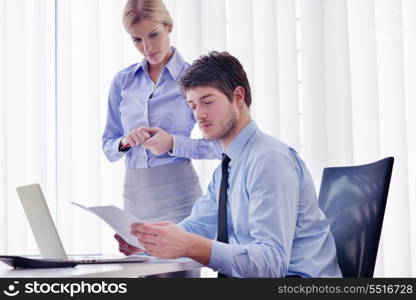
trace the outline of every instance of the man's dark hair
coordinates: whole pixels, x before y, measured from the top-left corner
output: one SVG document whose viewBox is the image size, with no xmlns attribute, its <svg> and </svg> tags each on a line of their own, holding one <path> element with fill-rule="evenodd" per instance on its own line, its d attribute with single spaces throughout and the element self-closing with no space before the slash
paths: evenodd
<svg viewBox="0 0 416 300">
<path fill-rule="evenodd" d="M 185 74 L 180 78 L 179 82 L 182 92 L 186 92 L 187 90 L 199 87 L 206 86 L 212 87 L 217 89 L 227 96 L 230 101 L 232 101 L 232 95 L 236 87 L 240 86 L 244 88 L 245 92 L 245 102 L 248 108 L 251 104 L 251 92 L 250 85 L 243 67 L 236 57 L 234 57 L 227 52 L 219 52 L 213 51 L 205 55 L 200 56 L 187 70 Z"/>
</svg>

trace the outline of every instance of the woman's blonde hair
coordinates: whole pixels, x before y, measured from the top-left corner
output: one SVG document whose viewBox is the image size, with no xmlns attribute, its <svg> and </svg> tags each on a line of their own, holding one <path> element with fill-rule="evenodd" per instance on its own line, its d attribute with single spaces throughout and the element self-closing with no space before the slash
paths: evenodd
<svg viewBox="0 0 416 300">
<path fill-rule="evenodd" d="M 167 26 L 172 26 L 173 22 L 171 17 L 163 1 L 159 0 L 128 0 L 124 8 L 123 15 L 123 24 L 126 30 L 127 30 L 132 26 L 142 21 L 142 20 L 149 19 L 155 22 L 161 23 Z"/>
</svg>

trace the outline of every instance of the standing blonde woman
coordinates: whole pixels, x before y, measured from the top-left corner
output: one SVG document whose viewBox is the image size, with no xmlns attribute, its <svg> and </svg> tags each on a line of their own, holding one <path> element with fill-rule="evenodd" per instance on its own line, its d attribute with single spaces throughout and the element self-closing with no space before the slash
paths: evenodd
<svg viewBox="0 0 416 300">
<path fill-rule="evenodd" d="M 143 60 L 120 71 L 116 74 L 111 86 L 108 102 L 108 118 L 102 139 L 104 153 L 111 162 L 125 157 L 126 172 L 123 189 L 124 209 L 144 220 L 150 221 L 169 220 L 176 223 L 190 215 L 193 203 L 202 195 L 197 175 L 191 163 L 191 159 L 221 159 L 221 148 L 219 144 L 202 139 L 191 139 L 190 134 L 195 124 L 195 119 L 181 92 L 177 81 L 189 66 L 175 48 L 170 45 L 170 34 L 173 28 L 173 22 L 162 0 L 128 0 L 123 11 L 123 23 L 136 48 L 144 56 Z M 120 251 L 128 256 L 140 250 L 126 243 L 120 236 L 116 235 Z"/>
</svg>

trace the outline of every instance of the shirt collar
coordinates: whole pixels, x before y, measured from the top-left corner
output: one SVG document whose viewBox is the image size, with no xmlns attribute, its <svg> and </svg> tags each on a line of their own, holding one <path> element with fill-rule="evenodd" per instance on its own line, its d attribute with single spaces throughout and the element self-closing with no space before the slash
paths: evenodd
<svg viewBox="0 0 416 300">
<path fill-rule="evenodd" d="M 229 158 L 230 156 L 231 161 L 237 161 L 237 160 L 240 156 L 243 149 L 246 145 L 255 132 L 258 131 L 258 127 L 254 121 L 251 121 L 244 127 L 232 141 L 229 146 L 225 149 L 223 151 Z"/>
<path fill-rule="evenodd" d="M 167 63 L 164 68 L 166 68 L 169 72 L 174 80 L 178 80 L 181 73 L 182 67 L 186 64 L 183 58 L 180 53 L 176 50 L 176 48 L 172 46 L 173 53 L 172 56 Z M 141 69 L 147 73 L 148 73 L 148 66 L 147 61 L 144 57 L 136 66 L 134 73 L 135 74 Z"/>
<path fill-rule="evenodd" d="M 139 71 L 137 70 L 144 69 L 142 70 L 147 71 L 147 60 L 143 58 L 141 62 L 140 60 L 139 64 L 138 62 L 134 70 L 134 74 L 135 74 Z"/>
<path fill-rule="evenodd" d="M 174 80 L 178 80 L 182 69 L 185 64 L 185 62 L 183 58 L 179 52 L 177 51 L 175 47 L 172 47 L 173 51 L 173 54 L 171 58 L 165 66 L 165 68 L 167 68 L 171 75 Z"/>
</svg>

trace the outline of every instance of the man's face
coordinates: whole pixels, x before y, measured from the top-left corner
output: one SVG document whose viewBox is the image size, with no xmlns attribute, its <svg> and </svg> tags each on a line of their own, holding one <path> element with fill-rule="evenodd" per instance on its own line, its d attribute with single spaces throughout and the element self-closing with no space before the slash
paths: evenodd
<svg viewBox="0 0 416 300">
<path fill-rule="evenodd" d="M 238 120 L 239 113 L 234 100 L 232 104 L 225 94 L 224 94 L 215 88 L 211 87 L 198 87 L 187 91 L 186 92 L 186 99 L 203 134 L 205 139 L 212 140 L 223 140 L 232 135 L 233 131 L 236 127 Z"/>
</svg>

